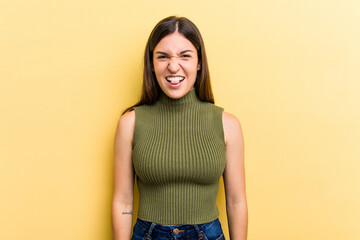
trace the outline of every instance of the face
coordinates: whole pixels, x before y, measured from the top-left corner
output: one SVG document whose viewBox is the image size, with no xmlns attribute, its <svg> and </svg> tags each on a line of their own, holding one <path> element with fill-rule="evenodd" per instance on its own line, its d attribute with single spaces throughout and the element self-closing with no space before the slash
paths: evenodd
<svg viewBox="0 0 360 240">
<path fill-rule="evenodd" d="M 186 94 L 192 89 L 193 89 L 197 74 L 197 71 L 200 70 L 200 64 L 198 60 L 197 50 L 191 42 L 181 34 L 177 32 L 168 35 L 161 40 L 156 46 L 153 53 L 153 57 L 154 71 L 159 85 L 163 92 L 169 97 L 175 99 L 183 97 Z"/>
</svg>

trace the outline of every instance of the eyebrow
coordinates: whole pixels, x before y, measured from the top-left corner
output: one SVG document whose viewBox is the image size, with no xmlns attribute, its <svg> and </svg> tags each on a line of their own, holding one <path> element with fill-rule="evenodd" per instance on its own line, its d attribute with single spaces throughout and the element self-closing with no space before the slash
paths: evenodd
<svg viewBox="0 0 360 240">
<path fill-rule="evenodd" d="M 180 55 L 183 54 L 187 52 L 193 52 L 193 51 L 189 49 L 187 50 L 182 51 L 178 54 Z M 158 51 L 154 54 L 158 54 L 169 55 L 168 53 L 160 51 Z"/>
</svg>

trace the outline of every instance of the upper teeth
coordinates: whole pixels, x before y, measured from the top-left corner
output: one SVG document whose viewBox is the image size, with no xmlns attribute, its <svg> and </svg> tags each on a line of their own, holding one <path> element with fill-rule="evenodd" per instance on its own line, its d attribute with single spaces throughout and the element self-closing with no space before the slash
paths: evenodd
<svg viewBox="0 0 360 240">
<path fill-rule="evenodd" d="M 180 81 L 184 79 L 184 77 L 166 77 L 167 80 L 172 81 Z"/>
</svg>

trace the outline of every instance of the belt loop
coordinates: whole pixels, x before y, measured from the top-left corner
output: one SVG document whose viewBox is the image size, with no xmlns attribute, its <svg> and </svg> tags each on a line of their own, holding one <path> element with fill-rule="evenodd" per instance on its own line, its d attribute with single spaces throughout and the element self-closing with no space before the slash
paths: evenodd
<svg viewBox="0 0 360 240">
<path fill-rule="evenodd" d="M 201 239 L 205 236 L 204 235 L 203 232 L 200 230 L 197 224 L 195 224 L 193 225 L 197 232 L 200 240 Z"/>
<path fill-rule="evenodd" d="M 156 224 L 157 223 L 151 223 L 151 225 L 147 234 L 146 235 L 146 239 L 151 239 L 151 233 L 154 228 Z"/>
</svg>

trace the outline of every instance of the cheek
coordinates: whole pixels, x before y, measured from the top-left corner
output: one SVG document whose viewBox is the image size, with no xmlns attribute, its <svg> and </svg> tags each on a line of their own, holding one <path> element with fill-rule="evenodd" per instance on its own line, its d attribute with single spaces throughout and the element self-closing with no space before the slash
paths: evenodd
<svg viewBox="0 0 360 240">
<path fill-rule="evenodd" d="M 154 63 L 154 71 L 159 72 L 163 72 L 166 68 L 167 64 L 163 62 L 157 62 L 159 63 Z"/>
<path fill-rule="evenodd" d="M 193 74 L 197 74 L 198 68 L 198 64 L 195 62 L 191 63 L 190 63 L 185 66 L 185 67 L 190 75 L 190 73 Z"/>
<path fill-rule="evenodd" d="M 158 75 L 162 73 L 164 68 L 162 65 L 164 64 L 155 63 L 153 69 L 154 67 L 153 71 L 154 69 L 155 75 Z"/>
</svg>

